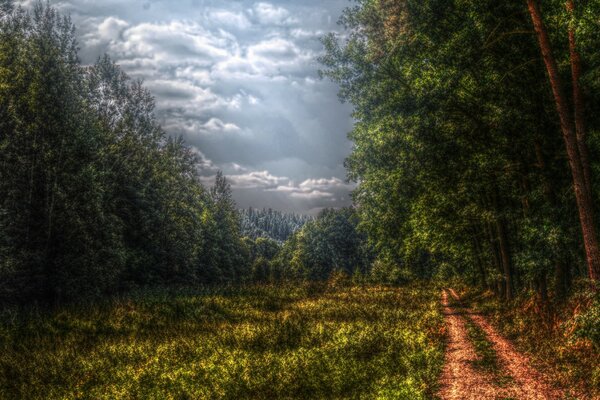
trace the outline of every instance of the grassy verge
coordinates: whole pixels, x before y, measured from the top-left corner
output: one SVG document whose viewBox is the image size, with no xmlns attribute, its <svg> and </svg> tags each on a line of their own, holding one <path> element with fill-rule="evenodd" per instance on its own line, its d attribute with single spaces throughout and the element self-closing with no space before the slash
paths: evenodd
<svg viewBox="0 0 600 400">
<path fill-rule="evenodd" d="M 401 288 L 367 287 L 260 286 L 232 289 L 190 290 L 145 290 L 95 306 L 66 308 L 50 312 L 3 312 L 0 331 L 0 398 L 91 399 L 133 398 L 158 399 L 388 398 L 393 399 L 423 399 L 432 397 L 443 361 L 443 321 L 438 309 L 439 292 L 427 286 L 415 285 Z"/>
<path fill-rule="evenodd" d="M 533 294 L 524 295 L 510 303 L 499 301 L 492 293 L 464 292 L 464 298 L 473 308 L 487 316 L 500 332 L 514 343 L 518 350 L 528 355 L 535 367 L 542 371 L 563 388 L 573 389 L 587 398 L 600 398 L 600 365 L 597 360 L 600 359 L 600 349 L 593 339 L 596 335 L 600 334 L 599 301 L 584 288 L 576 290 L 566 302 L 552 305 L 550 309 L 543 308 Z"/>
</svg>

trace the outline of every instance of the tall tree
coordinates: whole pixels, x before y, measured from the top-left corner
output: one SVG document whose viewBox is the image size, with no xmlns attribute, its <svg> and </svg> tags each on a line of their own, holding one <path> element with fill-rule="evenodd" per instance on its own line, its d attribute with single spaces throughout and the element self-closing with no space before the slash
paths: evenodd
<svg viewBox="0 0 600 400">
<path fill-rule="evenodd" d="M 528 9 L 534 26 L 554 97 L 571 170 L 575 195 L 579 212 L 579 216 L 586 254 L 589 277 L 594 282 L 600 278 L 600 250 L 594 216 L 591 188 L 591 176 L 583 116 L 583 101 L 579 84 L 581 69 L 579 55 L 576 48 L 575 36 L 572 25 L 569 29 L 569 40 L 573 88 L 573 107 L 570 107 L 545 25 L 538 0 L 527 0 Z M 572 15 L 574 7 L 573 1 L 567 0 L 567 9 Z M 570 113 L 574 110 L 574 116 Z"/>
</svg>

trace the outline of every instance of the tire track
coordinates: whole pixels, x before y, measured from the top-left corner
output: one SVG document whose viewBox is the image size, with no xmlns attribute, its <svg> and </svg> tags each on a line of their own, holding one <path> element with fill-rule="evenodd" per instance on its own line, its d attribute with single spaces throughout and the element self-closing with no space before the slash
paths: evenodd
<svg viewBox="0 0 600 400">
<path fill-rule="evenodd" d="M 447 326 L 449 339 L 446 355 L 446 364 L 440 382 L 441 389 L 439 394 L 442 399 L 477 399 L 484 400 L 491 399 L 550 400 L 558 400 L 565 399 L 565 393 L 555 388 L 537 371 L 530 364 L 528 358 L 516 350 L 510 342 L 501 336 L 483 316 L 475 314 L 465 307 L 451 307 L 449 300 L 450 295 L 456 302 L 460 302 L 460 298 L 453 289 L 443 290 L 442 303 Z M 500 386 L 494 382 L 494 377 L 476 370 L 472 367 L 472 362 L 477 360 L 477 355 L 467 333 L 464 318 L 468 318 L 481 328 L 485 333 L 495 352 L 502 370 L 501 374 L 512 377 L 510 383 Z M 460 313 L 455 312 L 457 308 L 462 309 Z"/>
</svg>

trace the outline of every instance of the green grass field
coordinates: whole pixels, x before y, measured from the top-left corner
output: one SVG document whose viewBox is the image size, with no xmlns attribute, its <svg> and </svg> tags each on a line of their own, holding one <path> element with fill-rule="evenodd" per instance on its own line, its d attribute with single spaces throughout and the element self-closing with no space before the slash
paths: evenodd
<svg viewBox="0 0 600 400">
<path fill-rule="evenodd" d="M 374 287 L 340 287 L 308 285 L 304 286 L 264 286 L 195 290 L 146 290 L 101 304 L 66 308 L 50 312 L 4 312 L 0 331 L 0 398 L 47 399 L 250 399 L 305 398 L 425 399 L 433 397 L 443 360 L 443 320 L 439 310 L 439 291 L 427 286 L 414 285 L 402 288 Z"/>
</svg>

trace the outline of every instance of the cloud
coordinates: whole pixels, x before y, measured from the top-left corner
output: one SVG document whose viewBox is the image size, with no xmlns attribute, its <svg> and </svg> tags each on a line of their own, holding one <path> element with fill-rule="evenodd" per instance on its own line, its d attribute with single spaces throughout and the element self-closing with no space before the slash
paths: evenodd
<svg viewBox="0 0 600 400">
<path fill-rule="evenodd" d="M 234 132 L 239 132 L 241 129 L 236 125 L 232 123 L 225 123 L 217 118 L 212 118 L 203 125 L 203 129 L 210 133 L 229 132 L 227 133 Z"/>
<path fill-rule="evenodd" d="M 224 168 L 231 172 L 225 175 L 233 189 L 234 197 L 240 208 L 254 207 L 259 208 L 271 208 L 294 212 L 300 211 L 311 214 L 316 214 L 324 208 L 347 206 L 351 205 L 351 199 L 350 194 L 356 185 L 346 183 L 335 177 L 329 178 L 307 179 L 298 184 L 288 177 L 275 175 L 266 170 L 260 171 L 250 171 L 245 167 L 231 162 Z M 203 177 L 203 182 L 209 186 L 214 185 L 214 175 Z"/>
<path fill-rule="evenodd" d="M 251 12 L 256 18 L 259 23 L 265 25 L 290 25 L 294 24 L 298 21 L 291 17 L 289 11 L 285 8 L 276 6 L 270 3 L 261 2 L 255 4 Z"/>
<path fill-rule="evenodd" d="M 349 196 L 349 193 L 355 188 L 355 184 L 349 184 L 344 182 L 338 178 L 333 177 L 330 179 L 323 178 L 317 179 L 307 179 L 296 185 L 289 177 L 272 175 L 268 170 L 247 172 L 247 169 L 235 163 L 232 163 L 228 166 L 233 170 L 241 173 L 225 175 L 233 189 L 259 189 L 266 192 L 276 192 L 295 199 L 327 199 L 331 200 L 342 199 Z"/>
<path fill-rule="evenodd" d="M 345 183 L 338 178 L 333 177 L 330 179 L 323 178 L 317 179 L 307 179 L 298 185 L 294 185 L 292 181 L 287 184 L 270 190 L 288 193 L 291 197 L 300 198 L 315 198 L 319 199 L 324 198 L 335 198 L 347 195 L 355 188 L 355 185 Z"/>
<path fill-rule="evenodd" d="M 256 188 L 265 189 L 272 188 L 284 183 L 289 182 L 289 178 L 285 177 L 278 177 L 271 174 L 267 171 L 255 171 L 249 173 L 237 175 L 228 175 L 227 178 L 230 181 L 232 188 L 243 189 Z"/>
<path fill-rule="evenodd" d="M 251 27 L 252 23 L 243 12 L 236 12 L 220 9 L 208 11 L 208 18 L 213 24 L 236 30 L 245 30 Z"/>
<path fill-rule="evenodd" d="M 319 179 L 308 179 L 303 182 L 299 185 L 301 188 L 314 189 L 322 189 L 326 190 L 337 189 L 346 189 L 351 190 L 354 188 L 354 184 L 344 183 L 341 179 L 334 177 L 330 179 L 323 178 Z"/>
<path fill-rule="evenodd" d="M 130 27 L 123 32 L 123 40 L 110 46 L 110 51 L 121 59 L 128 59 L 145 58 L 157 61 L 163 65 L 179 65 L 183 62 L 191 62 L 196 65 L 200 64 L 211 65 L 216 61 L 225 59 L 230 56 L 230 48 L 236 44 L 229 35 L 222 31 L 212 32 L 207 30 L 197 22 L 187 21 L 171 21 L 167 23 L 143 23 Z"/>
<path fill-rule="evenodd" d="M 140 79 L 156 98 L 157 118 L 168 134 L 182 136 L 197 152 L 204 183 L 210 184 L 217 170 L 223 170 L 234 186 L 234 195 L 240 206 L 268 207 L 297 212 L 306 212 L 326 207 L 348 205 L 351 187 L 342 181 L 345 174 L 342 161 L 351 148 L 346 136 L 352 125 L 349 106 L 338 104 L 335 85 L 318 80 L 316 57 L 323 50 L 318 38 L 328 31 L 340 29 L 335 22 L 348 0 L 307 0 L 300 2 L 277 0 L 196 0 L 186 1 L 146 0 L 140 2 L 76 0 L 50 0 L 64 13 L 71 13 L 82 45 L 81 57 L 84 63 L 91 63 L 106 52 L 133 78 Z M 30 7 L 33 1 L 21 0 L 20 4 Z"/>
<path fill-rule="evenodd" d="M 214 163 L 210 160 L 197 148 L 192 146 L 191 149 L 196 154 L 198 161 L 197 167 L 200 174 L 206 178 L 206 176 L 214 180 L 214 177 L 219 169 Z"/>
</svg>

